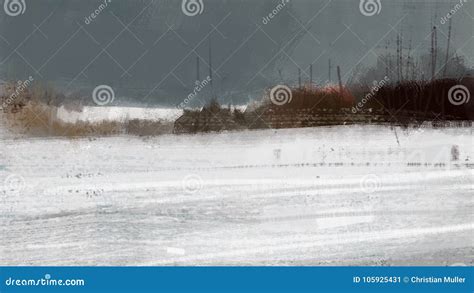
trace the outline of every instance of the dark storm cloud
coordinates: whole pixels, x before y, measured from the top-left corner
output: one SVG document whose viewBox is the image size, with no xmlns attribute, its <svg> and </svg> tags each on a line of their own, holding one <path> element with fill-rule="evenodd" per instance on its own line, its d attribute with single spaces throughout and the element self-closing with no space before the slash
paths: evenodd
<svg viewBox="0 0 474 293">
<path fill-rule="evenodd" d="M 412 40 L 416 55 L 424 53 L 429 49 L 429 31 L 434 22 L 440 29 L 440 46 L 444 46 L 447 27 L 439 22 L 459 2 L 407 1 L 381 1 L 380 13 L 366 17 L 360 10 L 359 1 L 336 1 L 292 0 L 288 1 L 250 0 L 202 0 L 202 8 L 194 17 L 183 13 L 182 1 L 141 1 L 123 0 L 101 1 L 79 0 L 25 0 L 26 8 L 23 14 L 10 16 L 0 11 L 0 79 L 9 80 L 34 76 L 36 80 L 52 83 L 71 97 L 88 95 L 96 85 L 106 84 L 112 86 L 117 94 L 116 103 L 138 103 L 176 105 L 183 101 L 193 90 L 197 76 L 197 57 L 200 61 L 200 78 L 205 79 L 209 74 L 209 47 L 212 47 L 213 83 L 192 102 L 199 104 L 214 95 L 222 102 L 241 103 L 260 96 L 265 88 L 280 83 L 295 84 L 299 67 L 302 71 L 304 81 L 309 78 L 309 64 L 313 64 L 315 82 L 325 82 L 328 78 L 328 60 L 332 59 L 332 64 L 341 66 L 345 80 L 349 79 L 354 70 L 373 64 L 388 42 L 395 39 L 396 31 L 402 32 L 406 40 Z M 454 14 L 454 46 L 471 66 L 474 49 L 472 40 L 473 6 L 471 1 Z"/>
</svg>

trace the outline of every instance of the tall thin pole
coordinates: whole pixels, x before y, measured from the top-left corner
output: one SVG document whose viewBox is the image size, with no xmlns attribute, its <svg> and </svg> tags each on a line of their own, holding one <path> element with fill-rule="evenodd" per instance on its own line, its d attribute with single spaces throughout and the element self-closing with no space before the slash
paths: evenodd
<svg viewBox="0 0 474 293">
<path fill-rule="evenodd" d="M 431 65 L 431 71 L 432 69 L 431 75 L 431 79 L 434 80 L 435 79 L 437 62 L 437 30 L 436 26 L 433 26 L 432 32 L 431 49 L 431 58 L 432 56 Z"/>
<path fill-rule="evenodd" d="M 313 85 L 313 66 L 311 63 L 310 68 L 310 89 L 312 89 Z"/>
<path fill-rule="evenodd" d="M 388 66 L 389 68 L 393 68 L 393 61 L 392 63 L 393 59 L 392 54 L 390 51 L 388 54 Z M 392 75 L 393 71 L 390 71 L 390 77 L 392 77 Z"/>
<path fill-rule="evenodd" d="M 301 70 L 302 69 L 298 68 L 298 81 L 299 89 L 303 88 L 302 87 L 301 80 L 302 82 L 301 77 Z"/>
<path fill-rule="evenodd" d="M 406 68 L 405 71 L 406 71 L 405 76 L 406 79 L 410 79 L 410 73 L 411 59 L 412 41 L 410 38 L 409 45 L 407 56 Z"/>
<path fill-rule="evenodd" d="M 209 36 L 209 74 L 211 89 L 211 93 L 212 99 L 217 99 L 215 95 L 214 88 L 213 76 L 212 63 L 212 50 L 211 39 Z"/>
<path fill-rule="evenodd" d="M 400 69 L 399 67 L 400 73 L 400 78 L 403 82 L 404 79 L 403 72 L 403 30 L 400 36 L 400 52 L 399 59 Z"/>
<path fill-rule="evenodd" d="M 391 56 L 388 48 L 390 44 L 390 43 L 391 42 L 387 41 L 385 49 L 386 54 L 386 58 L 385 62 L 384 62 L 386 66 L 385 67 L 385 76 L 387 77 L 391 76 L 389 74 L 389 65 L 388 65 L 390 62 Z"/>
<path fill-rule="evenodd" d="M 435 39 L 434 37 L 435 43 L 435 48 L 434 46 L 435 52 L 435 64 L 434 62 L 435 68 L 435 76 L 436 74 L 437 63 L 438 51 L 438 39 L 437 28 L 435 25 Z"/>
<path fill-rule="evenodd" d="M 332 79 L 331 77 L 332 71 L 331 59 L 329 59 L 328 66 L 329 64 L 328 69 L 328 82 L 331 83 Z"/>
<path fill-rule="evenodd" d="M 397 34 L 397 43 L 396 41 L 397 49 L 397 54 L 396 58 L 397 66 L 397 79 L 399 83 L 401 81 L 400 70 L 400 34 Z"/>
<path fill-rule="evenodd" d="M 452 25 L 452 18 L 450 18 L 449 23 L 448 35 L 447 44 L 446 55 L 444 67 L 443 73 L 443 77 L 446 77 L 448 67 L 449 59 L 450 43 L 451 39 Z"/>
<path fill-rule="evenodd" d="M 200 60 L 198 56 L 196 58 L 196 80 L 198 81 L 202 80 L 200 78 Z"/>
<path fill-rule="evenodd" d="M 434 26 L 431 31 L 431 46 L 430 50 L 431 62 L 431 78 L 433 81 L 434 75 L 434 42 Z"/>
<path fill-rule="evenodd" d="M 342 106 L 343 92 L 343 87 L 342 83 L 341 74 L 340 66 L 337 66 L 337 72 L 339 85 L 340 95 L 340 99 L 339 104 L 340 108 Z"/>
<path fill-rule="evenodd" d="M 211 40 L 209 36 L 209 74 L 211 87 L 213 84 L 213 79 L 212 62 L 212 53 Z"/>
</svg>

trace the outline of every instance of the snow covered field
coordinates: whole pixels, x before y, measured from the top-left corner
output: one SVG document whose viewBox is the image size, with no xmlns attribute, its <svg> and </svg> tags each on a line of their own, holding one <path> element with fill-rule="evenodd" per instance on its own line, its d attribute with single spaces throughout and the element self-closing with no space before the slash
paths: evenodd
<svg viewBox="0 0 474 293">
<path fill-rule="evenodd" d="M 2 138 L 0 144 L 0 263 L 4 265 L 445 265 L 474 264 L 474 224 L 473 169 L 474 151 L 471 128 L 410 131 L 372 126 L 341 126 L 332 128 L 248 131 L 235 133 L 170 136 L 150 138 L 123 137 L 83 139 Z"/>
<path fill-rule="evenodd" d="M 132 107 L 95 107 L 83 106 L 80 112 L 76 111 L 69 111 L 62 107 L 59 108 L 57 114 L 59 119 L 65 122 L 73 123 L 79 121 L 99 122 L 104 121 L 122 121 L 136 119 L 155 121 L 159 120 L 166 121 L 174 121 L 183 114 L 183 110 L 175 108 L 154 108 Z M 246 106 L 233 106 L 232 109 L 238 109 L 242 111 L 246 110 Z"/>
<path fill-rule="evenodd" d="M 140 119 L 153 121 L 160 120 L 173 121 L 182 115 L 183 111 L 179 109 L 153 108 L 127 107 L 92 107 L 84 106 L 81 110 L 81 112 L 73 111 L 69 111 L 62 107 L 59 108 L 57 114 L 59 119 L 66 122 L 87 121 L 91 122 L 110 121 L 121 121 L 135 119 Z"/>
</svg>

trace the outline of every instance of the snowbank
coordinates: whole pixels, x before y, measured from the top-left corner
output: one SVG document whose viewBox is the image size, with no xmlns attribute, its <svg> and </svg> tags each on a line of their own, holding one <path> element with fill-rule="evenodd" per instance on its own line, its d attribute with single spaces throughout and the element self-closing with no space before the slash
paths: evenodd
<svg viewBox="0 0 474 293">
<path fill-rule="evenodd" d="M 81 112 L 69 111 L 63 107 L 58 108 L 57 117 L 64 122 L 73 123 L 79 121 L 95 122 L 106 121 L 123 121 L 137 119 L 155 121 L 173 121 L 177 118 L 182 115 L 183 110 L 172 108 L 149 108 L 127 107 L 91 107 L 85 106 Z"/>
</svg>

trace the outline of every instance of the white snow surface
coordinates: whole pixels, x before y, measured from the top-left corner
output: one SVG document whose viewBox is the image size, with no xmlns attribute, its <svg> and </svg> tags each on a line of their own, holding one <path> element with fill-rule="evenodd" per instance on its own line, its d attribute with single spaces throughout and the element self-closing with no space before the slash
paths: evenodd
<svg viewBox="0 0 474 293">
<path fill-rule="evenodd" d="M 474 264 L 474 232 L 473 161 L 474 155 L 472 128 L 412 131 L 378 126 L 340 126 L 324 128 L 249 131 L 215 134 L 164 136 L 151 138 L 119 137 L 82 139 L 14 138 L 7 136 L 0 140 L 0 261 L 3 265 L 433 265 Z"/>
<path fill-rule="evenodd" d="M 134 119 L 138 119 L 154 121 L 174 121 L 184 113 L 182 109 L 175 108 L 127 107 L 122 106 L 112 107 L 87 106 L 81 107 L 81 111 L 69 111 L 62 105 L 58 110 L 57 114 L 59 119 L 63 121 L 73 123 L 79 121 L 99 122 L 102 121 L 124 121 Z M 246 106 L 232 106 L 231 109 L 238 109 L 245 112 Z"/>
<path fill-rule="evenodd" d="M 183 111 L 181 109 L 173 108 L 152 108 L 130 107 L 99 107 L 83 106 L 80 112 L 76 111 L 68 111 L 65 107 L 60 107 L 57 112 L 58 118 L 66 122 L 73 123 L 77 121 L 87 121 L 91 122 L 110 121 L 114 120 L 117 121 L 121 121 L 133 119 L 139 119 L 155 121 L 162 120 L 169 121 L 173 121 L 177 118 L 182 115 Z"/>
</svg>

